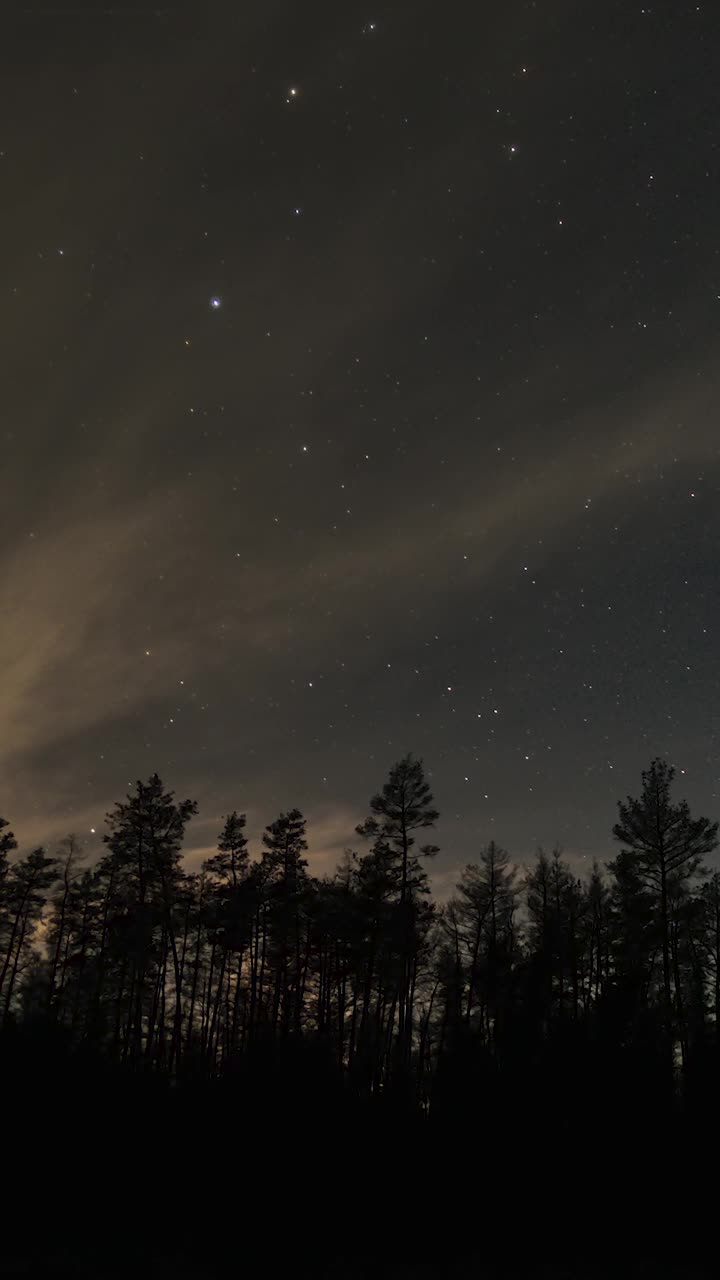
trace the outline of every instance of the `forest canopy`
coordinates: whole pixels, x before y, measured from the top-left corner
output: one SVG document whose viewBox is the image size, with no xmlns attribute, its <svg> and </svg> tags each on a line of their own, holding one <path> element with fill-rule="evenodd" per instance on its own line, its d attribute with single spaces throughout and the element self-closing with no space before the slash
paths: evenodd
<svg viewBox="0 0 720 1280">
<path fill-rule="evenodd" d="M 533 864 L 522 873 L 494 839 L 480 849 L 459 875 L 454 894 L 441 906 L 432 900 L 428 873 L 439 817 L 421 761 L 409 755 L 396 763 L 357 829 L 358 845 L 331 876 L 315 877 L 308 872 L 306 820 L 298 809 L 283 812 L 265 828 L 259 851 L 249 850 L 244 813 L 230 812 L 217 836 L 217 850 L 194 872 L 183 865 L 183 842 L 198 805 L 176 798 L 156 774 L 137 786 L 107 814 L 103 856 L 92 867 L 72 834 L 51 853 L 39 847 L 21 856 L 6 820 L 0 829 L 0 1005 L 4 1026 L 40 1019 L 60 1025 L 73 1045 L 89 1044 L 128 1067 L 179 1076 L 185 1071 L 217 1077 L 257 1044 L 313 1041 L 360 1096 L 375 1096 L 393 1085 L 427 1109 L 450 1063 L 469 1051 L 506 1068 L 518 1053 L 537 1052 L 560 1026 L 602 1037 L 604 1043 L 652 1042 L 679 1089 L 690 1065 L 720 1037 L 720 874 L 706 863 L 718 845 L 718 823 L 691 815 L 686 801 L 673 798 L 674 769 L 657 758 L 643 775 L 639 794 L 620 803 L 613 834 L 618 854 L 580 880 L 559 848 L 537 851 Z"/>
</svg>

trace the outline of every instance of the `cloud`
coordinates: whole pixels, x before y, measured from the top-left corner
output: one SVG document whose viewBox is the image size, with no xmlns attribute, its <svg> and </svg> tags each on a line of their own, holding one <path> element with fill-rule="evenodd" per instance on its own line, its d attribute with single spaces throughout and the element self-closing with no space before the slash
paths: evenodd
<svg viewBox="0 0 720 1280">
<path fill-rule="evenodd" d="M 568 427 L 567 439 L 548 460 L 539 441 L 535 456 L 484 483 L 479 461 L 443 482 L 455 491 L 454 514 L 444 521 L 428 518 L 422 505 L 409 500 L 400 512 L 378 509 L 334 552 L 321 531 L 293 544 L 279 558 L 275 549 L 248 551 L 239 573 L 229 548 L 211 577 L 191 548 L 210 553 L 202 525 L 219 477 L 208 470 L 202 475 L 198 508 L 188 510 L 187 495 L 175 481 L 145 500 L 128 498 L 138 454 L 132 451 L 118 467 L 112 495 L 94 494 L 82 508 L 74 495 L 37 522 L 31 536 L 17 537 L 0 562 L 0 589 L 6 621 L 0 636 L 3 694 L 0 704 L 0 763 L 8 779 L 25 777 L 21 807 L 26 809 L 34 761 L 56 754 L 51 769 L 60 788 L 73 790 L 73 756 L 82 755 L 82 736 L 104 726 L 110 738 L 128 718 L 167 698 L 168 691 L 201 671 L 221 686 L 233 661 L 235 693 L 275 680 L 290 652 L 311 654 L 325 643 L 361 648 L 361 617 L 371 623 L 396 611 L 400 628 L 416 625 L 405 609 L 408 584 L 434 603 L 493 577 L 511 554 L 528 541 L 542 542 L 544 551 L 582 514 L 586 495 L 596 503 L 631 489 L 638 476 L 654 477 L 650 467 L 705 458 L 714 448 L 705 429 L 704 406 L 712 389 L 676 377 L 647 407 L 640 392 L 630 401 L 597 407 Z M 467 572 L 455 580 L 447 567 L 459 561 L 459 547 L 468 547 Z M 687 425 L 681 433 L 676 425 L 681 412 Z M 221 638 L 230 636 L 232 659 Z M 600 452 L 589 442 L 606 439 Z M 619 424 L 603 431 L 604 420 Z"/>
</svg>

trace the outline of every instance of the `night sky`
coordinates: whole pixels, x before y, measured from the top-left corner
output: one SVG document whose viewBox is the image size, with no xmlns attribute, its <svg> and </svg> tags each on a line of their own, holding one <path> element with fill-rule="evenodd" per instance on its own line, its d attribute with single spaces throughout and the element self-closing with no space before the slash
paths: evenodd
<svg viewBox="0 0 720 1280">
<path fill-rule="evenodd" d="M 73 831 L 98 848 L 104 813 L 135 779 L 157 770 L 168 785 L 200 802 L 189 844 L 209 849 L 223 813 L 247 809 L 251 835 L 294 804 L 308 815 L 312 869 L 330 871 L 393 761 L 410 749 L 424 759 L 441 816 L 434 884 L 441 895 L 491 836 L 521 862 L 558 840 L 578 868 L 610 855 L 615 806 L 654 755 L 669 755 L 693 807 L 720 816 L 718 624 L 720 239 L 718 17 L 711 4 L 657 2 L 325 3 L 66 4 L 46 2 L 2 17 L 0 104 L 2 371 L 0 554 L 0 808 L 25 846 Z"/>
</svg>

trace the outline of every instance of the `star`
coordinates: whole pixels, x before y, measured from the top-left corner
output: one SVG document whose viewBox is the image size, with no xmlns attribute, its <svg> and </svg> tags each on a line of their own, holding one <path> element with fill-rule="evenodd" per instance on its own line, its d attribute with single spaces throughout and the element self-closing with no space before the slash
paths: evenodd
<svg viewBox="0 0 720 1280">
<path fill-rule="evenodd" d="M 211 309 L 218 311 L 222 306 L 222 299 L 218 296 L 212 296 L 209 303 Z"/>
</svg>

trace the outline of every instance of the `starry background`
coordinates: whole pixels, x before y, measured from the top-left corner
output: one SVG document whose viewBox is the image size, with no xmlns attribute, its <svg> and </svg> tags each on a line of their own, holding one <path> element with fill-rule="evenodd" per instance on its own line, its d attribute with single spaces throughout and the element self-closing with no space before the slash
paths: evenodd
<svg viewBox="0 0 720 1280">
<path fill-rule="evenodd" d="M 560 842 L 577 865 L 608 853 L 616 804 L 654 754 L 668 754 L 693 805 L 717 817 L 719 445 L 718 17 L 709 3 L 394 3 L 92 4 L 5 6 L 0 35 L 2 374 L 0 552 L 0 808 L 25 844 L 74 830 L 97 847 L 105 809 L 151 771 L 202 806 L 190 840 L 197 859 L 229 808 L 248 809 L 251 833 L 294 804 L 308 814 L 313 868 L 329 871 L 394 759 L 410 749 L 424 758 L 442 817 L 435 885 L 441 894 L 490 836 L 525 861 L 537 842 Z"/>
</svg>

